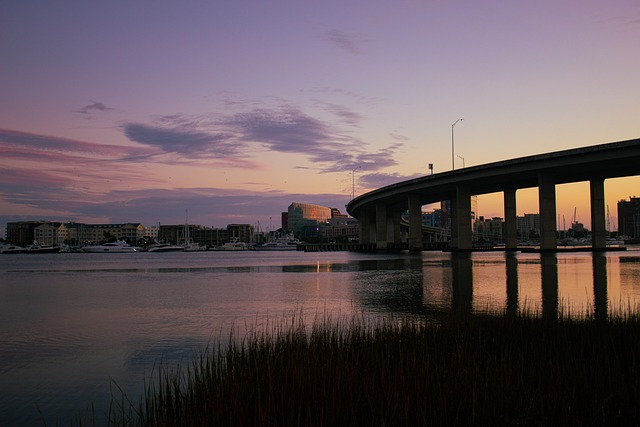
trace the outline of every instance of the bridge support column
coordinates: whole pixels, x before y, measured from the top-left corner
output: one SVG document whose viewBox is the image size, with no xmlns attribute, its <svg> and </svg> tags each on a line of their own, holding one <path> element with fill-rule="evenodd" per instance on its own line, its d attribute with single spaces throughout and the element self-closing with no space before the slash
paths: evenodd
<svg viewBox="0 0 640 427">
<path fill-rule="evenodd" d="M 371 238 L 373 221 L 372 220 L 372 216 L 370 211 L 365 211 L 360 215 L 359 222 L 360 227 L 359 234 L 359 244 L 370 244 L 372 240 Z"/>
<path fill-rule="evenodd" d="M 388 219 L 387 216 L 386 205 L 380 203 L 376 205 L 376 249 L 387 249 L 387 223 Z"/>
<path fill-rule="evenodd" d="M 455 203 L 452 203 L 452 210 L 454 213 L 455 226 L 453 224 L 452 235 L 455 230 L 456 242 L 454 245 L 454 249 L 467 250 L 472 249 L 472 235 L 471 212 L 471 196 L 470 187 L 459 185 L 456 189 Z"/>
<path fill-rule="evenodd" d="M 401 227 L 400 226 L 402 213 L 398 211 L 394 211 L 390 217 L 390 220 L 388 224 L 389 228 L 390 241 L 394 243 L 394 244 L 398 244 L 402 243 Z"/>
<path fill-rule="evenodd" d="M 408 199 L 409 225 L 409 251 L 422 251 L 422 226 L 421 199 L 419 194 L 409 194 Z"/>
<path fill-rule="evenodd" d="M 542 174 L 538 176 L 539 186 L 539 200 L 540 222 L 540 250 L 553 250 L 557 249 L 556 222 L 556 200 L 555 183 L 552 177 Z"/>
<path fill-rule="evenodd" d="M 606 249 L 605 207 L 604 184 L 604 179 L 599 178 L 590 180 L 590 199 L 591 211 L 592 245 L 592 249 Z"/>
<path fill-rule="evenodd" d="M 516 198 L 516 189 L 510 189 L 504 189 L 504 208 L 505 230 L 505 249 L 510 250 L 517 250 L 517 221 Z"/>
<path fill-rule="evenodd" d="M 458 211 L 457 206 L 458 206 L 457 202 L 457 198 L 454 194 L 449 201 L 450 230 L 451 248 L 458 248 L 458 236 L 457 217 Z"/>
</svg>

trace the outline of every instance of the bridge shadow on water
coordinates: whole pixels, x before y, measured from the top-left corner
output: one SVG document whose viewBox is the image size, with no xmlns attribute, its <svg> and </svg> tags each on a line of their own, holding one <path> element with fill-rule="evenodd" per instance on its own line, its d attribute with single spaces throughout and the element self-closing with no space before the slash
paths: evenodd
<svg viewBox="0 0 640 427">
<path fill-rule="evenodd" d="M 454 313 L 485 312 L 510 315 L 525 313 L 552 320 L 568 316 L 590 316 L 600 320 L 606 319 L 609 311 L 608 281 L 612 275 L 610 263 L 618 267 L 630 263 L 634 265 L 632 273 L 614 275 L 617 282 L 621 275 L 636 283 L 640 274 L 640 260 L 628 258 L 626 263 L 609 261 L 606 254 L 595 253 L 573 258 L 553 253 L 541 253 L 523 257 L 516 253 L 504 253 L 485 258 L 475 256 L 471 253 L 460 252 L 447 254 L 435 259 L 419 258 L 361 261 L 355 268 L 362 272 L 376 272 L 376 281 L 370 280 L 372 276 L 361 274 L 355 287 L 356 299 L 368 309 L 393 315 L 424 316 L 435 319 Z M 573 301 L 565 300 L 572 293 L 584 302 L 581 307 L 572 306 Z M 621 301 L 629 300 L 629 296 L 619 295 Z"/>
</svg>

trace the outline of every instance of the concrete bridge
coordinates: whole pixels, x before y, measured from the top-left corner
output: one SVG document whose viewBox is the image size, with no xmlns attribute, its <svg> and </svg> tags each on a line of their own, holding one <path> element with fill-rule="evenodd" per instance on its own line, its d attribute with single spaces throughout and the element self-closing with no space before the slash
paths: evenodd
<svg viewBox="0 0 640 427">
<path fill-rule="evenodd" d="M 516 207 L 516 193 L 518 189 L 538 187 L 540 220 L 540 250 L 553 250 L 557 249 L 556 200 L 555 185 L 560 184 L 588 181 L 590 185 L 592 244 L 594 249 L 605 249 L 606 243 L 604 179 L 640 175 L 640 138 L 513 159 L 450 171 L 392 184 L 356 197 L 347 206 L 347 212 L 360 221 L 360 242 L 364 244 L 375 244 L 378 250 L 401 242 L 400 224 L 402 212 L 409 211 L 409 234 L 408 245 L 410 250 L 422 250 L 421 206 L 446 200 L 451 200 L 451 247 L 455 250 L 472 250 L 471 196 L 499 192 L 504 193 L 505 246 L 507 250 L 515 250 L 517 246 Z"/>
</svg>

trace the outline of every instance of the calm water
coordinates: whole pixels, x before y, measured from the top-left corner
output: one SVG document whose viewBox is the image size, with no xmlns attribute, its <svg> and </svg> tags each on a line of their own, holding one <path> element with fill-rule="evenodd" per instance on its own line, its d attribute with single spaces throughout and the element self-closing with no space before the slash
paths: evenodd
<svg viewBox="0 0 640 427">
<path fill-rule="evenodd" d="M 66 424 L 86 411 L 89 403 L 94 401 L 97 421 L 103 420 L 113 393 L 119 397 L 118 386 L 136 402 L 146 380 L 160 361 L 171 365 L 192 360 L 192 355 L 235 328 L 241 335 L 251 328 L 277 324 L 297 312 L 309 323 L 328 314 L 334 319 L 358 313 L 373 318 L 390 315 L 437 317 L 452 310 L 513 311 L 527 310 L 554 317 L 562 313 L 580 317 L 589 312 L 601 317 L 610 312 L 623 313 L 640 303 L 640 251 L 633 248 L 625 252 L 559 254 L 555 255 L 487 253 L 462 255 L 434 252 L 396 254 L 227 252 L 178 253 L 0 255 L 0 426 Z"/>
</svg>

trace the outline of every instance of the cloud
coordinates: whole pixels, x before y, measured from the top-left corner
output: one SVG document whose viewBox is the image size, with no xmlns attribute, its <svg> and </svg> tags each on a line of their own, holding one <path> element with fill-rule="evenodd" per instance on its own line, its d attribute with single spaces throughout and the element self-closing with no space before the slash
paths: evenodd
<svg viewBox="0 0 640 427">
<path fill-rule="evenodd" d="M 125 134 L 129 140 L 142 144 L 159 148 L 166 152 L 176 153 L 192 157 L 219 156 L 225 157 L 238 155 L 243 144 L 238 144 L 231 135 L 222 132 L 214 133 L 203 132 L 190 127 L 190 125 L 183 125 L 177 128 L 165 128 L 135 123 L 128 123 L 123 126 Z"/>
<path fill-rule="evenodd" d="M 345 123 L 352 126 L 358 126 L 363 119 L 362 115 L 348 108 L 336 104 L 324 103 L 326 110 L 330 112 L 339 118 Z"/>
<path fill-rule="evenodd" d="M 262 108 L 234 115 L 226 120 L 225 125 L 231 127 L 238 136 L 247 143 L 258 143 L 273 151 L 306 155 L 321 172 L 332 172 L 349 171 L 358 165 L 367 170 L 373 170 L 395 165 L 394 153 L 400 144 L 395 144 L 376 153 L 366 152 L 366 143 L 351 137 L 333 125 L 310 116 L 294 106 L 286 105 L 275 109 Z M 329 110 L 353 123 L 362 119 L 359 115 L 339 106 L 330 106 Z"/>
<path fill-rule="evenodd" d="M 88 115 L 92 114 L 96 112 L 103 112 L 113 110 L 113 108 L 107 107 L 103 102 L 90 101 L 90 104 L 84 106 L 75 111 L 81 114 Z"/>
<path fill-rule="evenodd" d="M 273 152 L 299 154 L 307 158 L 314 166 L 292 165 L 291 167 L 307 168 L 326 173 L 348 171 L 359 165 L 364 170 L 376 170 L 395 165 L 394 155 L 401 143 L 396 141 L 386 148 L 373 152 L 368 151 L 368 143 L 350 136 L 349 127 L 359 126 L 363 118 L 360 114 L 344 106 L 323 102 L 316 103 L 324 110 L 341 119 L 340 122 L 322 120 L 307 113 L 297 106 L 277 99 L 280 104 L 276 106 L 259 105 L 258 101 L 243 101 L 232 104 L 241 111 L 219 117 L 207 116 L 190 116 L 179 114 L 165 115 L 156 118 L 151 125 L 139 123 L 125 123 L 122 128 L 126 137 L 131 141 L 161 150 L 164 155 L 176 155 L 162 161 L 182 162 L 195 160 L 202 161 L 215 161 L 222 166 L 255 168 L 262 166 L 249 159 L 252 153 L 261 151 L 265 148 Z M 161 161 L 157 154 L 154 161 Z"/>
<path fill-rule="evenodd" d="M 406 175 L 402 175 L 395 173 L 388 174 L 382 173 L 372 173 L 368 174 L 364 174 L 359 177 L 359 185 L 367 189 L 374 189 L 390 185 L 395 183 L 420 177 L 425 175 L 419 174 Z"/>
<path fill-rule="evenodd" d="M 247 190 L 210 188 L 188 188 L 166 189 L 150 188 L 150 189 L 126 191 L 119 190 L 110 192 L 99 199 L 93 200 L 89 203 L 83 203 L 79 200 L 70 203 L 50 197 L 40 203 L 33 193 L 31 209 L 50 212 L 46 219 L 62 221 L 73 221 L 93 223 L 104 222 L 115 223 L 138 222 L 148 225 L 160 224 L 182 224 L 185 220 L 185 210 L 188 209 L 190 223 L 206 226 L 226 227 L 229 223 L 246 223 L 254 225 L 260 221 L 262 229 L 266 229 L 271 221 L 274 227 L 279 228 L 281 215 L 292 202 L 303 202 L 338 208 L 345 212 L 344 206 L 349 200 L 349 195 L 333 194 L 312 195 L 280 192 L 259 193 Z M 0 222 L 32 219 L 36 220 L 42 218 L 11 215 L 0 215 Z M 19 199 L 19 203 L 24 203 L 25 199 Z"/>
<path fill-rule="evenodd" d="M 65 138 L 21 132 L 5 129 L 0 129 L 0 151 L 5 161 L 11 158 L 16 159 L 26 159 L 46 161 L 52 159 L 66 159 L 70 161 L 82 159 L 86 161 L 111 160 L 121 160 L 131 156 L 147 155 L 151 152 L 139 148 L 93 143 Z"/>
<path fill-rule="evenodd" d="M 324 39 L 328 41 L 335 46 L 349 53 L 354 55 L 358 55 L 363 53 L 363 49 L 361 47 L 361 41 L 357 40 L 353 37 L 343 31 L 335 29 L 331 29 L 325 33 Z"/>
<path fill-rule="evenodd" d="M 341 97 L 356 101 L 360 104 L 370 106 L 374 106 L 380 104 L 382 99 L 375 97 L 367 96 L 351 91 L 338 88 L 326 87 L 316 87 L 311 89 L 303 90 L 303 92 L 321 93 L 329 96 L 333 99 L 337 97 Z"/>
<path fill-rule="evenodd" d="M 301 153 L 309 155 L 316 161 L 328 161 L 334 157 L 333 153 L 336 149 L 345 148 L 343 144 L 337 143 L 336 136 L 330 127 L 321 121 L 309 116 L 296 108 L 286 106 L 276 110 L 258 109 L 245 113 L 239 113 L 230 118 L 226 124 L 235 128 L 240 134 L 242 139 L 248 142 L 255 142 L 260 143 L 275 151 L 287 153 Z"/>
</svg>

